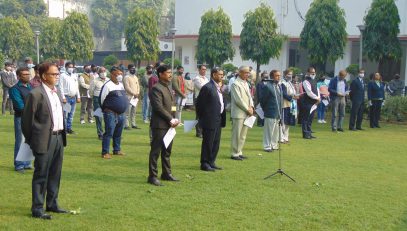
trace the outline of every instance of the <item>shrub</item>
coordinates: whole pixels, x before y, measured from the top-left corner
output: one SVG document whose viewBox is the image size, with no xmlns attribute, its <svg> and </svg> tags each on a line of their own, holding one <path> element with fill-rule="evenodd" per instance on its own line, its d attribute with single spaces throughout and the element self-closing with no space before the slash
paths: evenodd
<svg viewBox="0 0 407 231">
<path fill-rule="evenodd" d="M 224 64 L 222 65 L 222 69 L 223 69 L 225 73 L 223 74 L 228 74 L 229 72 L 233 72 L 232 73 L 236 71 L 239 68 L 235 66 L 231 63 L 226 63 L 228 64 Z"/>
<path fill-rule="evenodd" d="M 103 66 L 105 66 L 109 71 L 110 67 L 111 67 L 117 63 L 118 62 L 118 58 L 114 55 L 113 54 L 106 56 L 103 61 Z"/>
<path fill-rule="evenodd" d="M 358 75 L 359 71 L 359 65 L 357 64 L 353 64 L 349 65 L 346 69 L 346 71 L 350 74 L 355 77 L 356 76 Z"/>
<path fill-rule="evenodd" d="M 175 58 L 174 61 L 174 69 L 178 68 L 177 67 L 182 65 L 181 61 L 180 60 Z M 172 58 L 170 57 L 163 60 L 163 62 L 167 65 L 171 66 Z"/>
<path fill-rule="evenodd" d="M 391 97 L 387 98 L 385 102 L 385 106 L 382 109 L 382 114 L 384 118 L 388 121 L 406 121 L 407 113 L 407 97 L 395 96 L 396 97 Z"/>
<path fill-rule="evenodd" d="M 300 68 L 296 67 L 289 67 L 288 69 L 292 71 L 293 71 L 293 75 L 296 76 L 294 75 L 302 74 L 302 70 Z"/>
</svg>

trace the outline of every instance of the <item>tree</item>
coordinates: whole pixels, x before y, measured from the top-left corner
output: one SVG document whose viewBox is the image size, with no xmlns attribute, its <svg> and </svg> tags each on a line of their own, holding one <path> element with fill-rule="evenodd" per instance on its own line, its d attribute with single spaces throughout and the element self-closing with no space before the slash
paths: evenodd
<svg viewBox="0 0 407 231">
<path fill-rule="evenodd" d="M 6 58 L 10 59 L 14 62 L 28 53 L 31 53 L 34 47 L 34 35 L 26 19 L 22 17 L 15 19 L 8 17 L 0 19 L 0 50 Z"/>
<path fill-rule="evenodd" d="M 347 37 L 345 15 L 345 11 L 338 6 L 338 0 L 314 0 L 311 5 L 306 15 L 306 19 L 305 24 L 300 35 L 300 46 L 308 51 L 309 58 L 311 63 L 319 65 L 320 69 L 325 72 L 326 61 L 334 62 L 339 58 L 343 57 L 345 45 L 346 47 Z"/>
<path fill-rule="evenodd" d="M 274 13 L 271 7 L 263 3 L 253 11 L 250 11 L 245 14 L 245 19 L 242 26 L 243 26 L 240 36 L 240 43 L 239 47 L 241 55 L 244 60 L 251 60 L 257 64 L 256 72 L 259 77 L 260 65 L 269 63 L 270 59 L 279 57 L 282 45 L 285 37 L 277 33 L 278 26 L 274 16 Z M 257 81 L 261 80 L 257 77 Z"/>
<path fill-rule="evenodd" d="M 113 54 L 106 56 L 103 60 L 103 66 L 104 66 L 109 70 L 113 65 L 117 64 L 118 60 L 118 58 L 114 55 Z"/>
<path fill-rule="evenodd" d="M 172 64 L 172 58 L 168 57 L 170 58 L 166 58 L 163 60 L 163 64 L 164 63 L 167 65 L 171 66 Z M 178 59 L 174 58 L 174 69 L 177 67 L 182 65 L 181 61 Z"/>
<path fill-rule="evenodd" d="M 62 21 L 59 19 L 53 18 L 49 18 L 49 19 L 45 21 L 41 31 L 41 33 L 39 37 L 40 41 L 40 53 L 44 60 L 52 60 L 59 59 L 62 55 L 60 44 L 60 37 L 55 35 L 62 33 L 61 31 L 62 25 Z"/>
<path fill-rule="evenodd" d="M 76 12 L 72 12 L 69 16 L 65 18 L 62 24 L 62 29 L 59 35 L 59 39 L 61 47 L 62 53 L 62 57 L 65 59 L 75 61 L 85 61 L 89 60 L 93 58 L 93 51 L 94 47 L 92 31 L 89 24 L 88 17 L 84 14 Z"/>
<path fill-rule="evenodd" d="M 140 62 L 143 60 L 147 60 L 149 61 L 157 59 L 159 51 L 158 34 L 159 34 L 157 21 L 154 17 L 155 13 L 152 9 L 146 9 L 136 8 L 133 12 L 128 18 L 125 29 L 125 42 L 127 47 L 129 58 L 136 63 L 138 68 L 140 67 Z"/>
<path fill-rule="evenodd" d="M 364 19 L 366 27 L 363 36 L 363 52 L 372 60 L 379 61 L 379 72 L 388 80 L 398 71 L 396 67 L 400 65 L 399 61 L 402 55 L 400 43 L 397 37 L 399 33 L 399 27 L 400 19 L 397 6 L 393 0 L 373 0 L 371 7 Z"/>
<path fill-rule="evenodd" d="M 222 65 L 225 61 L 233 59 L 235 51 L 232 44 L 232 28 L 230 19 L 228 15 L 224 12 L 222 8 L 219 8 L 216 12 L 212 9 L 206 12 L 201 18 L 201 23 L 199 31 L 198 46 L 196 58 L 200 62 L 206 62 L 210 67 L 214 67 L 216 65 Z"/>
<path fill-rule="evenodd" d="M 33 25 L 40 26 L 46 17 L 46 10 L 47 10 L 45 2 L 42 0 L 0 0 L 0 14 L 6 17 L 9 16 L 15 18 L 22 17 L 26 18 L 30 25 L 33 26 Z"/>
</svg>

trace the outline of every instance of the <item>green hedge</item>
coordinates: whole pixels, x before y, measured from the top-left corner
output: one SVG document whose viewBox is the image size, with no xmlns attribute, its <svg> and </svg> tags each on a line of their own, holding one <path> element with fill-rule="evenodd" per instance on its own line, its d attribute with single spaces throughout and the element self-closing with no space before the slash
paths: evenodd
<svg viewBox="0 0 407 231">
<path fill-rule="evenodd" d="M 388 121 L 406 121 L 407 117 L 407 97 L 404 97 L 398 96 L 396 97 L 390 97 L 386 99 L 384 107 L 382 109 L 382 117 Z"/>
</svg>

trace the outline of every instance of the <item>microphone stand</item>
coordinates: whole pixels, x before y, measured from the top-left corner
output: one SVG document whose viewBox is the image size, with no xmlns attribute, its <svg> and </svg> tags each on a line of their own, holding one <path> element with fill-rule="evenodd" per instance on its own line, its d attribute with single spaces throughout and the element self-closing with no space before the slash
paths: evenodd
<svg viewBox="0 0 407 231">
<path fill-rule="evenodd" d="M 287 174 L 286 174 L 282 168 L 282 160 L 281 156 L 282 146 L 280 143 L 278 151 L 279 166 L 277 170 L 277 171 L 266 177 L 263 179 L 265 180 L 274 176 L 279 175 L 277 174 L 283 175 L 287 177 L 294 182 L 296 182 L 294 179 Z M 280 118 L 278 123 L 279 127 L 278 134 L 279 132 L 279 143 L 281 140 L 281 136 L 282 122 L 282 118 L 284 114 L 282 111 L 284 109 L 281 107 L 279 111 L 280 114 Z M 283 95 L 282 88 L 280 88 L 280 102 L 283 103 Z M 277 106 L 279 105 L 276 96 Z"/>
</svg>

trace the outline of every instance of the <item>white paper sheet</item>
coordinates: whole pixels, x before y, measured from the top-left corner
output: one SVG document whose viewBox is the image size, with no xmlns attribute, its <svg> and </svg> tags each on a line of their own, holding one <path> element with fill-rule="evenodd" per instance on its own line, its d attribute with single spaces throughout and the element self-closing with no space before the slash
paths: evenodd
<svg viewBox="0 0 407 231">
<path fill-rule="evenodd" d="M 252 128 L 256 120 L 256 116 L 250 116 L 246 118 L 244 122 L 244 125 L 250 128 Z"/>
<path fill-rule="evenodd" d="M 171 127 L 167 132 L 163 139 L 165 147 L 168 148 L 169 144 L 171 143 L 174 138 L 176 134 L 176 132 L 175 128 L 173 128 Z"/>
<path fill-rule="evenodd" d="M 183 98 L 181 102 L 181 105 L 184 106 L 186 105 L 187 98 Z"/>
<path fill-rule="evenodd" d="M 103 116 L 103 114 L 101 108 L 97 108 L 94 112 L 94 114 L 93 112 L 94 116 L 96 116 L 102 118 Z"/>
<path fill-rule="evenodd" d="M 188 133 L 188 132 L 192 131 L 192 130 L 198 122 L 197 120 L 185 120 L 184 123 L 184 133 Z"/>
<path fill-rule="evenodd" d="M 22 136 L 22 143 L 21 143 L 19 151 L 16 158 L 17 161 L 31 161 L 35 159 L 34 155 L 33 155 L 32 151 L 27 143 L 25 143 L 25 138 L 26 137 Z"/>
<path fill-rule="evenodd" d="M 329 101 L 325 99 L 321 101 L 323 102 L 322 103 L 326 106 L 328 106 L 329 102 Z"/>
<path fill-rule="evenodd" d="M 134 97 L 132 97 L 130 101 L 130 104 L 135 107 L 137 107 L 137 106 L 139 99 Z"/>
<path fill-rule="evenodd" d="M 63 106 L 63 110 L 66 112 L 70 112 L 71 110 L 71 105 L 68 103 L 64 103 Z"/>
<path fill-rule="evenodd" d="M 310 114 L 316 109 L 317 109 L 317 105 L 315 104 L 311 107 Z"/>
<path fill-rule="evenodd" d="M 256 111 L 256 112 L 260 119 L 264 119 L 264 112 L 260 106 L 258 106 L 255 111 Z"/>
</svg>

